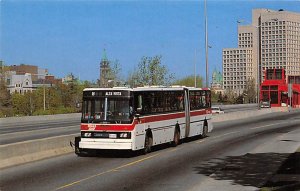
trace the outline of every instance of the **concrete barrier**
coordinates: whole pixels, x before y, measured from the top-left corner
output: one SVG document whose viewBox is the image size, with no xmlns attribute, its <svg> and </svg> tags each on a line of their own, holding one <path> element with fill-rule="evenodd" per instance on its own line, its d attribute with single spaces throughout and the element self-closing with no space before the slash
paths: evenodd
<svg viewBox="0 0 300 191">
<path fill-rule="evenodd" d="M 221 114 L 214 114 L 213 117 L 213 122 L 218 122 L 234 120 L 248 118 L 253 117 L 270 113 L 275 112 L 284 112 L 288 111 L 287 108 L 262 108 L 264 109 L 256 110 L 251 110 L 234 112 Z"/>
<path fill-rule="evenodd" d="M 1 145 L 0 148 L 0 168 L 3 168 L 11 166 L 25 163 L 42 159 L 67 153 L 72 152 L 73 150 L 69 143 L 74 141 L 74 137 L 80 135 L 79 134 L 74 134 L 54 137 L 34 140 L 15 143 L 11 144 Z"/>
</svg>

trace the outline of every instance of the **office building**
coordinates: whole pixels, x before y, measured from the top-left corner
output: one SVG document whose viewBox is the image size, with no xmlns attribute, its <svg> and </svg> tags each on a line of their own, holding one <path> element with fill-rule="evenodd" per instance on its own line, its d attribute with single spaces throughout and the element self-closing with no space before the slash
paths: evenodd
<svg viewBox="0 0 300 191">
<path fill-rule="evenodd" d="M 241 95 L 246 87 L 246 85 L 249 79 L 252 79 L 255 74 L 254 67 L 255 63 L 253 60 L 253 55 L 252 48 L 226 48 L 228 49 L 223 49 L 223 86 L 225 90 L 227 89 L 231 89 L 232 91 L 238 95 Z"/>
<path fill-rule="evenodd" d="M 235 93 L 240 94 L 248 81 L 253 78 L 258 85 L 258 78 L 260 83 L 264 78 L 264 72 L 266 69 L 279 68 L 284 68 L 286 71 L 286 76 L 295 76 L 300 75 L 300 13 L 291 12 L 282 10 L 254 9 L 252 12 L 252 23 L 249 25 L 242 25 L 239 21 L 238 32 L 238 48 L 227 48 L 223 49 L 223 65 L 224 89 L 232 89 Z"/>
</svg>

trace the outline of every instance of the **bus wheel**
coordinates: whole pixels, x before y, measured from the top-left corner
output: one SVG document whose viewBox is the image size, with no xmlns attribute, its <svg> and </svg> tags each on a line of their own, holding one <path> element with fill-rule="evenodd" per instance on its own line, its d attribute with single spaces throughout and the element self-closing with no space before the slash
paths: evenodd
<svg viewBox="0 0 300 191">
<path fill-rule="evenodd" d="M 151 152 L 151 148 L 153 143 L 153 140 L 151 136 L 150 137 L 148 133 L 147 132 L 145 139 L 144 150 L 144 154 L 150 153 Z"/>
<path fill-rule="evenodd" d="M 203 138 L 207 137 L 208 130 L 208 126 L 206 121 L 204 122 L 203 131 L 201 137 Z"/>
<path fill-rule="evenodd" d="M 173 147 L 177 147 L 175 146 L 179 145 L 180 139 L 180 133 L 178 129 L 179 128 L 175 128 L 174 137 L 172 144 Z"/>
<path fill-rule="evenodd" d="M 79 157 L 83 157 L 87 156 L 87 153 L 83 152 L 82 149 L 76 147 L 75 150 L 75 154 Z"/>
</svg>

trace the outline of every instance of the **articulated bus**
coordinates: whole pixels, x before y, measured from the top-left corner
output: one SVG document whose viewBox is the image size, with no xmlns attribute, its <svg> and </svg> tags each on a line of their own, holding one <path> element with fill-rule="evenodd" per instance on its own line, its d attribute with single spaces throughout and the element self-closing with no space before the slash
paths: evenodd
<svg viewBox="0 0 300 191">
<path fill-rule="evenodd" d="M 84 155 L 93 150 L 133 150 L 131 151 L 141 150 L 145 153 L 150 152 L 152 146 L 171 142 L 173 146 L 177 146 L 182 139 L 198 135 L 205 137 L 213 128 L 212 122 L 211 99 L 211 93 L 209 89 L 178 87 L 143 87 L 141 88 L 88 88 L 83 90 L 83 99 L 81 125 L 81 136 L 75 138 L 75 153 L 80 156 Z"/>
</svg>

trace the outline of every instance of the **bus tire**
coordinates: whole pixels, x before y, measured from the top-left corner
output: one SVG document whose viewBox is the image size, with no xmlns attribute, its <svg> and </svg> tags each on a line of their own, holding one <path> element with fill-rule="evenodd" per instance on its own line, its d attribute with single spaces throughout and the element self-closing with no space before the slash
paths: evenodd
<svg viewBox="0 0 300 191">
<path fill-rule="evenodd" d="M 207 137 L 208 131 L 208 126 L 207 121 L 204 121 L 203 131 L 201 137 L 203 138 Z"/>
<path fill-rule="evenodd" d="M 175 147 L 178 145 L 179 145 L 180 141 L 180 132 L 178 128 L 179 127 L 175 127 L 174 138 L 172 142 L 172 146 Z"/>
<path fill-rule="evenodd" d="M 151 131 L 150 134 L 148 131 L 146 134 L 145 140 L 143 153 L 146 154 L 151 152 L 151 150 L 153 143 L 153 139 L 151 135 Z"/>
<path fill-rule="evenodd" d="M 75 154 L 79 157 L 84 157 L 88 156 L 87 152 L 85 152 L 81 149 L 77 147 L 75 147 Z"/>
</svg>

